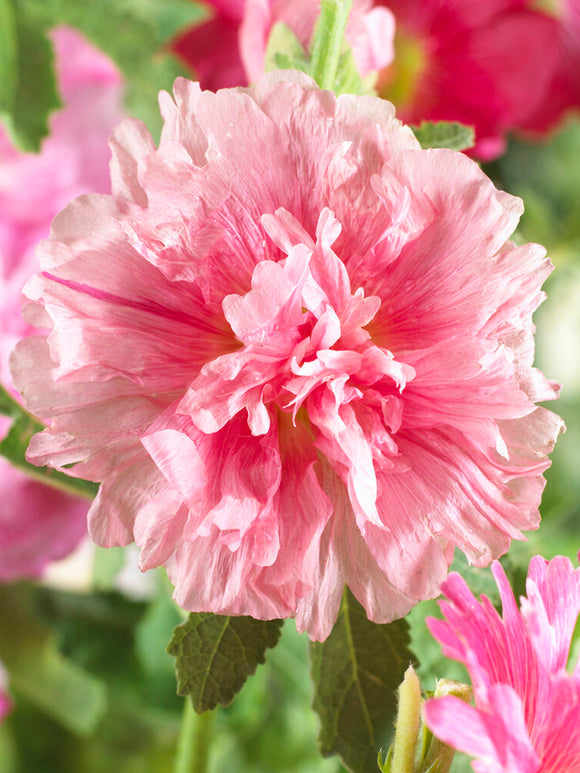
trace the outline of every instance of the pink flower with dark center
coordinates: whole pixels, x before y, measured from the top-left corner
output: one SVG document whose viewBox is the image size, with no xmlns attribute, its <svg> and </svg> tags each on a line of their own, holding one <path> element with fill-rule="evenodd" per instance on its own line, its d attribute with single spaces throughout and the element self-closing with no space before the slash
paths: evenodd
<svg viewBox="0 0 580 773">
<path fill-rule="evenodd" d="M 394 14 L 396 22 L 395 55 L 393 64 L 380 74 L 378 93 L 394 102 L 399 117 L 406 122 L 419 123 L 423 120 L 457 121 L 474 126 L 477 142 L 474 153 L 483 160 L 493 159 L 505 150 L 505 132 L 526 126 L 530 116 L 543 104 L 557 60 L 557 24 L 553 18 L 532 8 L 528 0 L 487 0 L 483 3 L 467 0 L 376 0 L 375 5 L 388 7 Z"/>
<path fill-rule="evenodd" d="M 573 569 L 570 559 L 560 556 L 548 562 L 538 555 L 531 560 L 527 580 L 527 598 L 522 598 L 519 612 L 512 591 L 500 563 L 494 562 L 492 570 L 501 595 L 503 613 L 501 618 L 485 595 L 478 603 L 459 574 L 451 573 L 442 588 L 449 601 L 440 603 L 445 620 L 429 619 L 428 625 L 435 638 L 442 644 L 444 654 L 465 664 L 473 683 L 475 708 L 452 696 L 427 701 L 424 710 L 427 724 L 434 734 L 446 743 L 475 757 L 473 768 L 480 773 L 577 773 L 580 769 L 580 661 L 567 667 L 574 629 L 580 610 L 580 569 Z"/>
<path fill-rule="evenodd" d="M 51 220 L 70 200 L 89 190 L 110 191 L 108 164 L 110 153 L 106 139 L 121 117 L 122 78 L 111 62 L 73 30 L 61 27 L 51 33 L 55 48 L 58 80 L 65 107 L 52 116 L 49 136 L 44 140 L 39 154 L 22 153 L 14 147 L 0 125 L 0 383 L 14 394 L 8 368 L 8 357 L 17 340 L 36 331 L 25 322 L 21 314 L 23 283 L 39 268 L 34 253 L 35 244 L 49 234 Z M 86 533 L 86 514 L 88 506 L 85 502 L 35 482 L 0 458 L 0 582 L 39 575 L 48 561 L 64 557 Z M 9 430 L 9 421 L 0 416 L 0 438 Z"/>
<path fill-rule="evenodd" d="M 213 13 L 209 20 L 182 33 L 172 44 L 173 51 L 192 69 L 203 88 L 215 90 L 219 88 L 243 85 L 256 81 L 264 75 L 264 63 L 268 38 L 273 25 L 281 21 L 292 30 L 304 48 L 308 48 L 321 9 L 318 0 L 209 0 Z M 386 67 L 393 59 L 394 20 L 392 14 L 386 8 L 373 8 L 373 0 L 354 0 L 345 36 L 352 47 L 357 65 L 362 75 Z"/>
<path fill-rule="evenodd" d="M 12 372 L 29 408 L 51 425 L 31 442 L 29 458 L 37 464 L 74 465 L 73 474 L 103 482 L 89 517 L 92 538 L 107 546 L 137 541 L 143 569 L 164 564 L 175 587 L 175 599 L 184 609 L 267 618 L 296 616 L 298 627 L 317 640 L 326 637 L 334 623 L 345 582 L 377 623 L 403 616 L 418 600 L 437 595 L 456 545 L 477 565 L 486 564 L 537 523 L 546 460 L 562 421 L 533 402 L 554 398 L 558 389 L 533 368 L 532 313 L 544 297 L 539 287 L 552 268 L 539 245 L 514 246 L 509 240 L 523 208 L 520 200 L 497 190 L 471 159 L 448 150 L 424 151 L 384 99 L 321 92 L 303 73 L 271 73 L 253 88 L 203 92 L 197 84 L 178 78 L 173 98 L 162 92 L 161 103 L 165 124 L 158 149 L 141 123 L 126 120 L 113 135 L 112 196 L 82 196 L 55 219 L 51 238 L 38 248 L 42 271 L 27 284 L 31 319 L 53 329 L 47 338 L 26 339 L 17 350 Z"/>
</svg>

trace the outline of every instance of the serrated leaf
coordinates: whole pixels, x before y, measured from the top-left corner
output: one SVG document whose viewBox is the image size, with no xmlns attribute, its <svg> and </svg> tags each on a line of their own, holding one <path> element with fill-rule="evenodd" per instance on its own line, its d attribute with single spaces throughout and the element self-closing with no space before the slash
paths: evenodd
<svg viewBox="0 0 580 773">
<path fill-rule="evenodd" d="M 78 478 L 71 477 L 61 472 L 48 467 L 37 467 L 26 460 L 26 451 L 33 435 L 44 430 L 45 426 L 27 412 L 7 392 L 0 383 L 0 413 L 13 419 L 8 432 L 0 442 L 0 455 L 5 457 L 11 464 L 24 472 L 30 477 L 40 482 L 84 498 L 92 499 L 98 491 L 98 484 Z"/>
<path fill-rule="evenodd" d="M 102 718 L 106 708 L 106 690 L 101 682 L 61 655 L 50 632 L 38 623 L 26 588 L 15 586 L 0 587 L 0 659 L 10 674 L 10 688 L 16 698 L 20 695 L 75 734 L 85 735 L 93 731 Z"/>
<path fill-rule="evenodd" d="M 282 624 L 282 620 L 260 621 L 248 616 L 233 617 L 216 615 L 209 613 L 191 613 L 186 621 L 175 629 L 166 651 L 177 659 L 175 664 L 178 683 L 178 695 L 190 696 L 195 712 L 200 713 L 213 709 L 217 704 L 228 705 L 259 664 L 264 662 L 266 649 L 274 647 L 279 640 Z"/>
<path fill-rule="evenodd" d="M 4 124 L 13 142 L 23 151 L 34 152 L 39 150 L 42 139 L 49 133 L 49 115 L 61 105 L 54 74 L 52 45 L 44 33 L 43 27 L 38 25 L 35 19 L 28 14 L 23 0 L 17 0 L 10 6 L 8 0 L 1 0 L 3 7 L 3 16 L 12 28 L 12 34 L 5 30 L 2 36 L 11 35 L 11 45 L 2 58 L 11 63 L 8 75 L 10 80 L 2 87 L 3 97 L 0 102 L 0 113 Z"/>
<path fill-rule="evenodd" d="M 377 755 L 380 747 L 387 747 L 396 711 L 396 691 L 413 656 L 408 648 L 409 642 L 408 627 L 405 620 L 382 625 L 369 622 L 364 610 L 349 590 L 345 590 L 336 624 L 326 641 L 311 645 L 312 675 L 314 686 L 313 708 L 320 717 L 319 747 L 324 756 L 338 754 L 347 768 L 355 773 L 368 773 L 376 768 Z"/>
<path fill-rule="evenodd" d="M 445 148 L 457 151 L 469 149 L 475 145 L 475 133 L 473 127 L 464 125 L 458 122 L 445 122 L 447 121 L 433 122 L 424 121 L 418 126 L 412 126 L 413 131 L 420 143 L 423 149 L 434 148 Z"/>
</svg>

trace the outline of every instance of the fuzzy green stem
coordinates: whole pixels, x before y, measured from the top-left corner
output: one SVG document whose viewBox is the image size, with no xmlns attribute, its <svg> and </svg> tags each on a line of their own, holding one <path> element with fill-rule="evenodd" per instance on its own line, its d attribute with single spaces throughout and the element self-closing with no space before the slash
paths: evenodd
<svg viewBox="0 0 580 773">
<path fill-rule="evenodd" d="M 186 697 L 183 711 L 181 728 L 179 738 L 174 773 L 206 773 L 211 739 L 211 733 L 215 711 L 210 711 L 197 715 L 194 710 L 190 699 Z"/>
<path fill-rule="evenodd" d="M 316 27 L 312 44 L 310 73 L 321 89 L 328 89 L 333 90 L 343 45 L 343 42 L 352 0 L 322 0 L 320 16 Z"/>
<path fill-rule="evenodd" d="M 415 773 L 415 758 L 421 715 L 421 708 L 422 704 L 420 683 L 411 665 L 405 673 L 404 680 L 399 688 L 399 702 L 394 742 L 394 747 L 391 770 L 401 773 Z"/>
</svg>

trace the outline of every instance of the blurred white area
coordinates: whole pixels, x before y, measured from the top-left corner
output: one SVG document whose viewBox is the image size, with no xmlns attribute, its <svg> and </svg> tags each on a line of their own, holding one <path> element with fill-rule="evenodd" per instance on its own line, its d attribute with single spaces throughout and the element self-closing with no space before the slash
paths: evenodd
<svg viewBox="0 0 580 773">
<path fill-rule="evenodd" d="M 95 581 L 95 563 L 97 559 L 97 552 L 106 549 L 98 548 L 87 536 L 75 550 L 64 559 L 50 564 L 43 575 L 42 584 L 60 590 L 72 592 L 90 592 L 97 589 Z M 155 595 L 156 587 L 155 572 L 141 572 L 138 565 L 139 549 L 133 544 L 122 549 L 123 555 L 123 560 L 120 568 L 111 579 L 110 585 L 106 590 L 115 590 L 136 601 L 148 600 Z M 99 586 L 99 590 L 105 589 Z"/>
</svg>

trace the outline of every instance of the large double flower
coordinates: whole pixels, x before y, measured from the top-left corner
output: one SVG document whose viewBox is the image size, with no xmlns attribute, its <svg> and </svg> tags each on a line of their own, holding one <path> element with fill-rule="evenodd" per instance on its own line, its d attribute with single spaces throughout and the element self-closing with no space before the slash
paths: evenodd
<svg viewBox="0 0 580 773">
<path fill-rule="evenodd" d="M 384 100 L 320 92 L 305 75 L 274 72 L 252 88 L 202 92 L 197 84 L 178 79 L 174 99 L 161 95 L 165 125 L 158 149 L 140 122 L 125 121 L 113 136 L 112 196 L 82 196 L 55 219 L 52 237 L 39 249 L 43 272 L 29 282 L 30 315 L 52 329 L 48 337 L 26 341 L 17 352 L 13 369 L 29 408 L 51 423 L 47 431 L 33 440 L 29 456 L 38 463 L 75 464 L 74 474 L 103 482 L 89 519 L 92 535 L 103 545 L 138 542 L 143 568 L 165 564 L 184 608 L 265 618 L 296 615 L 299 627 L 318 639 L 329 634 L 346 582 L 376 622 L 403 616 L 417 600 L 437 594 L 456 545 L 476 564 L 486 564 L 526 528 L 536 527 L 547 454 L 562 423 L 533 402 L 555 397 L 555 387 L 533 368 L 533 311 L 543 297 L 539 287 L 551 268 L 538 245 L 515 247 L 509 240 L 521 212 L 521 201 L 497 190 L 469 158 L 446 150 L 424 151 Z"/>
</svg>

